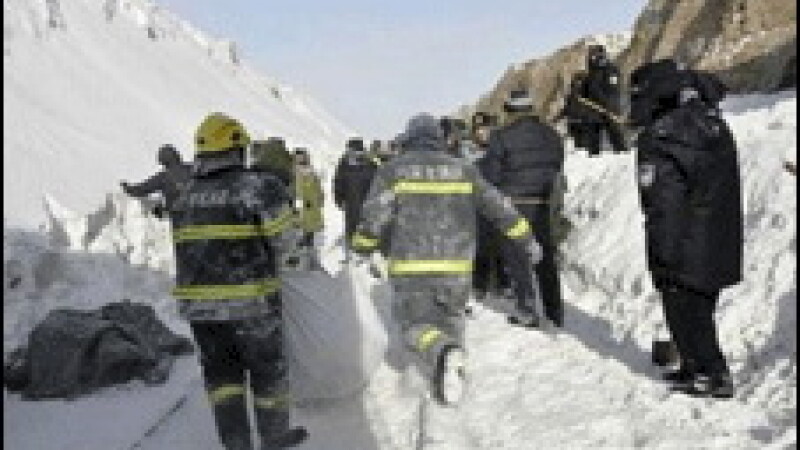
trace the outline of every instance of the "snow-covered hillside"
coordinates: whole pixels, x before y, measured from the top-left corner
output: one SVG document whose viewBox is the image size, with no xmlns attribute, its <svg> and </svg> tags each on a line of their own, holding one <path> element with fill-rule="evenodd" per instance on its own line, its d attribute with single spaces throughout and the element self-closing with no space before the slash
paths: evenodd
<svg viewBox="0 0 800 450">
<path fill-rule="evenodd" d="M 311 439 L 303 448 L 325 450 L 434 448 L 438 449 L 629 448 L 790 448 L 796 445 L 796 180 L 781 168 L 783 159 L 796 160 L 796 92 L 769 95 L 732 98 L 725 103 L 725 116 L 733 127 L 740 150 L 746 215 L 745 282 L 723 294 L 718 315 L 722 345 L 733 369 L 737 390 L 735 401 L 702 400 L 669 393 L 650 360 L 650 342 L 655 337 L 666 337 L 659 301 L 644 270 L 642 222 L 633 174 L 633 155 L 610 155 L 591 160 L 581 152 L 570 152 L 566 163 L 570 187 L 565 209 L 576 227 L 563 249 L 563 283 L 567 304 L 566 331 L 556 336 L 508 327 L 498 305 L 477 305 L 468 333 L 473 382 L 472 394 L 459 411 L 443 411 L 419 401 L 418 381 L 390 355 L 375 371 L 364 393 L 323 405 L 298 408 L 297 419 L 310 427 Z M 173 303 L 164 295 L 169 278 L 157 268 L 169 262 L 169 245 L 164 226 L 141 214 L 139 203 L 113 196 L 108 207 L 113 220 L 100 230 L 88 252 L 69 252 L 20 234 L 8 233 L 4 262 L 21 272 L 19 287 L 6 290 L 4 345 L 22 341 L 22 336 L 48 308 L 65 303 L 86 307 L 124 296 L 151 302 L 175 330 L 186 330 L 175 315 Z M 160 403 L 137 401 L 143 411 L 137 427 L 108 428 L 106 435 L 117 433 L 122 447 L 139 439 L 138 449 L 219 449 L 195 364 L 191 362 L 175 372 Z M 18 448 L 35 448 L 40 441 L 18 425 L 27 420 L 47 420 L 50 424 L 93 423 L 118 397 L 149 398 L 149 389 L 135 386 L 104 392 L 82 402 L 83 408 L 24 404 L 13 396 L 6 396 L 7 429 L 15 430 L 6 438 Z M 384 318 L 388 300 L 384 290 L 361 269 L 349 269 L 360 294 L 355 309 L 332 297 L 348 313 Z M 68 228 L 81 218 L 61 209 L 51 229 Z M 68 448 L 85 448 L 99 439 L 70 437 Z M 326 247 L 325 264 L 336 273 L 338 255 Z M 153 428 L 164 415 L 165 398 L 172 398 L 179 407 Z M 340 229 L 339 217 L 329 217 L 330 228 Z"/>
<path fill-rule="evenodd" d="M 4 219 L 8 225 L 36 226 L 43 220 L 42 195 L 48 192 L 75 211 L 88 211 L 101 203 L 105 195 L 123 179 L 138 180 L 156 171 L 155 151 L 161 143 L 174 143 L 186 158 L 193 154 L 192 138 L 195 127 L 209 111 L 225 111 L 244 122 L 253 137 L 284 136 L 290 146 L 307 146 L 312 152 L 325 156 L 314 158 L 318 167 L 329 167 L 332 156 L 340 152 L 349 131 L 306 95 L 254 71 L 239 54 L 235 43 L 210 37 L 149 0 L 4 0 L 4 135 Z"/>
</svg>

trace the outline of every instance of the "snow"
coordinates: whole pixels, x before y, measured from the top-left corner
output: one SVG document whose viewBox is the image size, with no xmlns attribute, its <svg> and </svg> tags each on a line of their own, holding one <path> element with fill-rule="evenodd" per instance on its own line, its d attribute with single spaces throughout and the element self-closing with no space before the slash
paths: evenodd
<svg viewBox="0 0 800 450">
<path fill-rule="evenodd" d="M 796 448 L 796 179 L 782 169 L 783 160 L 796 161 L 796 91 L 736 98 L 724 102 L 725 116 L 733 128 L 739 146 L 745 203 L 745 281 L 722 294 L 717 317 L 723 349 L 733 368 L 737 394 L 733 401 L 696 399 L 669 392 L 650 361 L 651 340 L 667 337 L 658 297 L 644 268 L 644 242 L 631 154 L 607 155 L 595 160 L 570 150 L 565 164 L 569 185 L 565 211 L 576 227 L 563 248 L 562 280 L 566 304 L 566 329 L 560 333 L 522 330 L 507 325 L 501 303 L 477 304 L 467 332 L 471 380 L 470 395 L 458 409 L 443 409 L 420 399 L 423 386 L 415 371 L 401 366 L 392 348 L 376 368 L 369 364 L 381 338 L 395 336 L 385 283 L 371 278 L 364 267 L 341 267 L 341 216 L 328 201 L 322 256 L 328 272 L 350 278 L 354 297 L 336 298 L 321 284 L 312 295 L 322 308 L 340 304 L 339 314 L 357 316 L 351 332 L 371 337 L 342 357 L 360 356 L 371 377 L 363 391 L 299 405 L 295 421 L 308 426 L 312 437 L 300 450 L 608 448 Z M 256 136 L 285 135 L 292 145 L 309 145 L 329 191 L 332 164 L 350 131 L 303 94 L 255 73 L 244 61 L 234 64 L 226 41 L 209 37 L 151 2 L 86 0 L 58 3 L 64 27 L 50 29 L 43 1 L 6 0 L 4 23 L 4 144 L 6 149 L 4 231 L 4 354 L 24 343 L 28 331 L 54 306 L 90 308 L 123 298 L 148 302 L 172 329 L 186 335 L 188 331 L 168 293 L 174 268 L 168 225 L 146 214 L 141 203 L 116 192 L 117 180 L 142 178 L 155 171 L 154 150 L 162 142 L 175 142 L 187 157 L 194 125 L 210 110 L 226 110 L 241 118 Z M 132 383 L 71 402 L 25 402 L 4 390 L 4 444 L 15 449 L 219 449 L 195 357 L 180 359 L 167 384 L 154 388 Z M 145 27 L 154 27 L 157 40 L 150 40 Z"/>
<path fill-rule="evenodd" d="M 254 139 L 282 135 L 290 146 L 305 146 L 320 157 L 313 162 L 320 167 L 328 167 L 351 132 L 306 95 L 261 75 L 235 54 L 235 45 L 227 40 L 209 37 L 148 0 L 124 0 L 48 1 L 47 5 L 56 5 L 65 26 L 56 28 L 48 27 L 49 11 L 42 0 L 5 0 L 4 25 L 4 217 L 9 224 L 30 227 L 42 222 L 42 195 L 59 193 L 58 200 L 78 211 L 87 211 L 101 202 L 104 194 L 123 179 L 138 180 L 156 171 L 155 153 L 160 144 L 173 142 L 186 158 L 191 156 L 193 131 L 205 115 L 214 111 L 228 112 L 243 122 Z M 273 88 L 281 95 L 276 99 Z M 155 39 L 147 36 L 150 29 Z"/>
</svg>

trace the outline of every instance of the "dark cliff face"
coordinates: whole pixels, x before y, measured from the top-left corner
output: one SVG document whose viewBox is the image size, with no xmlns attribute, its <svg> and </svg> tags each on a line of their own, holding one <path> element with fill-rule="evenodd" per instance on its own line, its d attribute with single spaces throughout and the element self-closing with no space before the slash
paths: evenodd
<svg viewBox="0 0 800 450">
<path fill-rule="evenodd" d="M 621 70 L 624 82 L 631 71 L 643 63 L 667 57 L 672 57 L 694 68 L 718 73 L 734 93 L 765 92 L 796 87 L 796 3 L 790 0 L 651 0 L 636 20 L 629 41 L 624 35 L 612 36 L 586 37 L 547 56 L 510 67 L 502 76 L 493 89 L 472 105 L 460 108 L 459 113 L 465 116 L 478 109 L 500 114 L 502 102 L 509 90 L 524 86 L 534 91 L 538 113 L 548 120 L 553 118 L 559 110 L 571 78 L 576 71 L 583 70 L 586 47 L 599 40 L 611 42 L 610 50 Z"/>
</svg>

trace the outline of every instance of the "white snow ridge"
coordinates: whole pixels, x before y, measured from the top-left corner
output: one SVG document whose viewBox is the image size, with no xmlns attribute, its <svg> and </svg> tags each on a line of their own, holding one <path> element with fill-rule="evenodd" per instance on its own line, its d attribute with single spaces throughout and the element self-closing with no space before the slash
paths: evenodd
<svg viewBox="0 0 800 450">
<path fill-rule="evenodd" d="M 565 209 L 575 228 L 562 249 L 562 280 L 567 307 L 565 331 L 555 334 L 511 328 L 499 311 L 478 304 L 468 326 L 470 392 L 459 409 L 441 409 L 420 400 L 421 383 L 414 372 L 400 367 L 391 343 L 383 361 L 372 361 L 392 333 L 386 285 L 371 278 L 363 267 L 341 272 L 341 253 L 334 243 L 341 233 L 341 216 L 330 201 L 326 206 L 326 232 L 323 256 L 326 269 L 350 280 L 358 301 L 349 303 L 325 290 L 312 293 L 319 307 L 339 312 L 365 341 L 350 351 L 368 367 L 377 364 L 363 389 L 323 400 L 298 404 L 295 420 L 309 427 L 311 438 L 299 450 L 515 449 L 640 448 L 669 449 L 796 448 L 796 179 L 781 168 L 783 159 L 796 161 L 796 91 L 732 98 L 723 104 L 739 145 L 745 204 L 745 281 L 722 294 L 718 315 L 722 345 L 734 373 L 737 396 L 728 402 L 671 394 L 650 361 L 650 341 L 666 336 L 659 299 L 645 270 L 643 235 L 631 153 L 588 159 L 583 152 L 568 152 L 566 167 L 569 186 Z M 189 332 L 168 295 L 174 266 L 168 225 L 145 213 L 141 203 L 116 192 L 119 179 L 139 180 L 156 170 L 155 151 L 159 144 L 172 141 L 189 158 L 193 129 L 208 111 L 224 111 L 241 118 L 255 137 L 286 136 L 291 145 L 308 145 L 325 177 L 328 195 L 332 165 L 350 132 L 312 100 L 251 70 L 232 43 L 209 37 L 151 2 L 144 0 L 4 1 L 4 158 L 4 354 L 24 343 L 29 330 L 53 307 L 90 308 L 124 298 L 150 303 L 170 327 L 183 334 Z M 134 382 L 73 401 L 26 402 L 4 390 L 4 448 L 19 450 L 50 449 L 75 450 L 139 449 L 220 450 L 195 356 L 179 360 L 165 386 L 148 387 Z M 45 233 L 33 228 L 43 221 Z"/>
</svg>

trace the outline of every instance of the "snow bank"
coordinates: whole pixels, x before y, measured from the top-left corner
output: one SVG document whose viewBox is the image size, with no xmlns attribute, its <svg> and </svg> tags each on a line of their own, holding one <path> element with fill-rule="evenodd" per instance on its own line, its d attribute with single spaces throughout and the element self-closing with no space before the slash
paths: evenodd
<svg viewBox="0 0 800 450">
<path fill-rule="evenodd" d="M 72 210 L 87 212 L 101 202 L 105 193 L 123 179 L 138 180 L 157 170 L 155 154 L 160 143 L 173 142 L 186 157 L 191 157 L 193 129 L 208 112 L 224 111 L 242 120 L 254 138 L 282 135 L 290 146 L 306 146 L 313 154 L 313 164 L 328 171 L 351 132 L 306 95 L 256 72 L 242 57 L 233 42 L 210 37 L 149 0 L 90 0 L 84 1 L 36 0 L 9 0 L 4 2 L 4 190 L 4 217 L 9 225 L 34 227 L 44 219 L 41 204 L 44 193 L 51 193 Z"/>
</svg>

